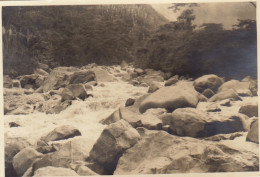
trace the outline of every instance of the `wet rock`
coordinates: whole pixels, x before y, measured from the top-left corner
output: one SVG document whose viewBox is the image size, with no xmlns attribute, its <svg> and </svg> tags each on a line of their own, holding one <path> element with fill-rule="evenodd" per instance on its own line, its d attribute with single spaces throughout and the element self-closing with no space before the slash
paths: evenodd
<svg viewBox="0 0 260 177">
<path fill-rule="evenodd" d="M 125 104 L 125 107 L 131 106 L 135 103 L 135 99 L 130 98 L 128 99 L 127 100 Z"/>
<path fill-rule="evenodd" d="M 39 169 L 34 172 L 34 176 L 79 176 L 76 172 L 68 168 L 57 167 L 47 166 L 49 167 L 44 167 Z"/>
<path fill-rule="evenodd" d="M 215 91 L 223 84 L 223 80 L 219 77 L 217 75 L 211 74 L 209 75 L 205 75 L 196 79 L 194 82 L 194 87 L 198 92 L 202 93 L 204 90 L 209 88 L 210 89 L 213 91 Z"/>
<path fill-rule="evenodd" d="M 83 100 L 87 97 L 87 93 L 83 85 L 81 84 L 71 84 L 67 86 L 63 89 L 62 94 L 62 101 L 69 100 L 73 100 L 77 98 L 79 98 Z"/>
<path fill-rule="evenodd" d="M 114 175 L 152 174 L 161 174 L 184 173 L 201 172 L 199 173 L 210 172 L 223 172 L 254 171 L 259 171 L 258 154 L 247 150 L 238 150 L 228 146 L 213 142 L 205 141 L 187 137 L 179 137 L 171 135 L 163 131 L 151 131 L 145 130 L 141 140 L 136 145 L 125 152 L 119 160 Z"/>
<path fill-rule="evenodd" d="M 201 93 L 208 98 L 212 97 L 215 93 L 210 89 L 208 88 L 206 89 Z"/>
<path fill-rule="evenodd" d="M 3 87 L 6 88 L 12 88 L 12 80 L 8 75 L 4 75 L 3 78 Z"/>
<path fill-rule="evenodd" d="M 107 127 L 105 128 L 97 141 L 90 152 L 90 158 L 107 169 L 108 173 L 112 174 L 115 168 L 116 168 L 117 162 L 123 152 L 129 148 L 130 148 L 136 144 L 140 138 L 140 136 L 138 132 L 133 128 L 132 128 L 130 124 L 123 120 L 120 120 L 115 123 L 111 124 Z"/>
<path fill-rule="evenodd" d="M 139 108 L 139 112 L 144 113 L 147 109 L 154 108 L 164 108 L 171 112 L 176 109 L 178 108 L 185 107 L 195 107 L 198 103 L 198 93 L 191 87 L 174 86 L 170 86 L 168 87 L 164 87 L 158 90 L 147 97 L 141 104 Z"/>
<path fill-rule="evenodd" d="M 75 127 L 70 125 L 64 125 L 56 128 L 45 136 L 44 136 L 39 139 L 45 142 L 54 141 L 62 140 L 70 138 L 77 136 L 81 136 L 81 132 Z"/>
<path fill-rule="evenodd" d="M 247 125 L 246 120 L 242 115 L 226 115 L 218 114 L 214 115 L 198 110 L 194 108 L 180 108 L 175 110 L 172 114 L 171 122 L 170 127 L 172 133 L 180 136 L 201 137 L 207 137 L 212 136 L 218 134 L 224 134 L 236 132 L 241 131 L 247 131 L 248 127 L 248 123 Z"/>
<path fill-rule="evenodd" d="M 235 101 L 240 100 L 241 100 L 241 99 L 237 93 L 232 89 L 227 89 L 229 90 L 225 90 L 217 93 L 208 100 L 209 102 L 213 102 L 220 101 L 227 99 L 231 99 Z"/>
<path fill-rule="evenodd" d="M 241 82 L 237 80 L 231 80 L 227 82 L 226 82 L 220 86 L 217 93 L 222 93 L 220 92 L 226 91 L 232 89 L 237 93 L 238 93 L 239 96 L 252 96 L 252 93 L 250 89 L 249 90 L 250 86 L 250 82 Z"/>
<path fill-rule="evenodd" d="M 21 176 L 31 167 L 34 162 L 44 156 L 42 154 L 38 152 L 32 148 L 30 147 L 28 147 L 21 150 L 21 151 L 14 156 L 13 161 L 12 163 L 15 170 L 17 174 L 17 175 Z"/>
<path fill-rule="evenodd" d="M 249 104 L 251 105 L 245 105 L 240 107 L 239 112 L 240 113 L 247 115 L 249 117 L 254 117 L 252 116 L 258 117 L 258 105 L 253 105 Z"/>
<path fill-rule="evenodd" d="M 258 144 L 259 144 L 259 134 L 258 129 L 259 131 L 258 124 L 258 120 L 256 121 L 252 124 L 250 129 L 247 135 L 246 140 L 249 141 L 254 142 Z"/>
</svg>

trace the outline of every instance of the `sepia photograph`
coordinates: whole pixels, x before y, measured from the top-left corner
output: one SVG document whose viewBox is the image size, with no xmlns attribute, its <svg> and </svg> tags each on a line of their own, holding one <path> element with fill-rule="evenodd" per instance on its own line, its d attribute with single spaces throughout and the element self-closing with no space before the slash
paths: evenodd
<svg viewBox="0 0 260 177">
<path fill-rule="evenodd" d="M 3 83 L 4 165 L 5 177 L 55 176 L 132 175 L 166 174 L 174 176 L 178 174 L 233 173 L 239 172 L 248 173 L 259 172 L 258 86 L 257 53 L 257 5 L 256 1 L 231 2 L 153 3 L 152 3 L 59 5 L 2 5 L 2 47 Z"/>
</svg>

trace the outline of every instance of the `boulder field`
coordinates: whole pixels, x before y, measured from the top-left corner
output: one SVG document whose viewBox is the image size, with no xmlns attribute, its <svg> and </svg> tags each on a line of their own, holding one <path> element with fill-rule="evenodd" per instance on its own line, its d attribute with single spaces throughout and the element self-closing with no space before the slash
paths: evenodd
<svg viewBox="0 0 260 177">
<path fill-rule="evenodd" d="M 4 75 L 5 168 L 6 177 L 31 176 L 48 176 L 52 175 L 61 176 L 112 175 L 156 174 L 223 172 L 236 172 L 259 171 L 259 151 L 257 81 L 248 76 L 241 80 L 231 80 L 227 81 L 213 74 L 206 75 L 193 79 L 149 69 L 134 68 L 130 65 L 118 66 L 98 66 L 93 64 L 82 67 L 60 67 L 52 69 L 45 65 L 39 65 L 34 74 L 22 76 L 13 79 Z"/>
</svg>

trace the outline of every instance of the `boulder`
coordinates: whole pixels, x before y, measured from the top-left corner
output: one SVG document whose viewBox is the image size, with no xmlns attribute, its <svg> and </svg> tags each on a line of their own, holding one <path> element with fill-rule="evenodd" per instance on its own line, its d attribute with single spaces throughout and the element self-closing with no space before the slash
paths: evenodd
<svg viewBox="0 0 260 177">
<path fill-rule="evenodd" d="M 194 82 L 194 87 L 197 91 L 201 93 L 206 89 L 208 88 L 212 90 L 212 91 L 216 91 L 223 83 L 223 80 L 219 77 L 218 76 L 213 74 L 208 74 L 210 75 L 205 75 L 196 79 Z"/>
<path fill-rule="evenodd" d="M 95 82 L 96 80 L 96 76 L 94 72 L 92 71 L 77 71 L 73 73 L 69 78 L 69 84 L 84 84 L 90 82 Z"/>
<path fill-rule="evenodd" d="M 164 80 L 163 76 L 159 75 L 146 74 L 146 75 L 141 76 L 137 77 L 137 81 L 141 83 L 147 83 L 145 84 L 150 85 L 155 82 L 163 82 Z"/>
<path fill-rule="evenodd" d="M 80 166 L 77 170 L 77 174 L 81 176 L 95 176 L 100 175 L 96 173 L 86 166 Z"/>
<path fill-rule="evenodd" d="M 121 119 L 119 111 L 119 109 L 116 110 L 106 118 L 100 121 L 100 123 L 105 124 L 103 125 L 108 125 L 112 123 L 114 123 L 119 120 Z"/>
<path fill-rule="evenodd" d="M 249 117 L 254 117 L 252 116 L 258 117 L 258 105 L 253 105 L 249 104 L 251 105 L 245 105 L 240 107 L 239 112 L 240 113 L 247 115 Z"/>
<path fill-rule="evenodd" d="M 6 88 L 12 88 L 12 80 L 8 75 L 4 75 L 3 78 L 3 87 Z"/>
<path fill-rule="evenodd" d="M 45 142 L 54 141 L 62 140 L 70 138 L 77 136 L 81 136 L 81 132 L 75 127 L 70 125 L 64 125 L 56 128 L 45 136 L 41 137 L 40 140 Z"/>
<path fill-rule="evenodd" d="M 108 125 L 103 131 L 90 152 L 90 158 L 95 162 L 101 165 L 106 168 L 107 172 L 112 174 L 115 168 L 116 168 L 117 162 L 120 157 L 124 151 L 133 146 L 137 143 L 140 138 L 140 136 L 138 132 L 133 128 L 132 128 L 130 124 L 123 120 L 120 120 L 115 123 Z"/>
<path fill-rule="evenodd" d="M 35 171 L 38 169 L 49 166 L 58 167 L 70 168 L 72 162 L 73 163 L 74 163 L 78 161 L 83 161 L 87 158 L 92 147 L 91 146 L 88 139 L 84 138 L 76 138 L 78 139 L 73 139 L 65 143 L 57 143 L 53 145 L 56 147 L 56 151 L 46 154 L 44 157 L 33 164 L 33 170 Z"/>
<path fill-rule="evenodd" d="M 215 93 L 210 89 L 208 88 L 206 89 L 201 93 L 208 98 L 212 97 Z"/>
<path fill-rule="evenodd" d="M 87 93 L 83 85 L 81 84 L 71 84 L 67 85 L 63 90 L 62 93 L 61 97 L 62 95 L 62 101 L 71 100 L 75 100 L 73 99 L 79 98 L 83 100 L 87 97 Z"/>
<path fill-rule="evenodd" d="M 161 174 L 184 173 L 189 173 L 222 172 L 255 171 L 259 171 L 258 154 L 253 151 L 243 150 L 245 149 L 238 150 L 231 146 L 221 144 L 221 143 L 205 141 L 187 137 L 179 137 L 171 135 L 163 131 L 151 131 L 145 130 L 140 141 L 136 145 L 125 152 L 119 160 L 114 175 L 123 175 L 146 174 Z"/>
<path fill-rule="evenodd" d="M 240 100 L 241 100 L 241 99 L 237 93 L 232 89 L 227 89 L 229 90 L 225 90 L 217 93 L 208 100 L 209 102 L 213 102 L 220 101 L 227 99 L 231 99 L 235 101 Z"/>
<path fill-rule="evenodd" d="M 170 87 L 165 87 L 161 88 L 147 97 L 148 98 L 144 99 L 139 108 L 139 111 L 142 113 L 151 108 L 164 108 L 171 112 L 176 109 L 178 108 L 187 107 L 195 107 L 198 103 L 199 99 L 198 98 L 198 94 L 192 87 L 174 86 L 168 86 Z"/>
<path fill-rule="evenodd" d="M 43 83 L 45 79 L 45 77 L 41 75 L 37 74 L 33 74 L 31 75 L 25 75 L 20 77 L 20 79 L 21 87 L 27 89 L 31 89 L 29 88 L 35 89 L 39 88 Z"/>
<path fill-rule="evenodd" d="M 199 97 L 199 102 L 207 102 L 208 100 L 208 98 L 202 94 L 199 94 L 198 99 Z"/>
<path fill-rule="evenodd" d="M 257 82 L 258 81 L 252 80 L 251 79 L 249 86 L 249 90 L 252 92 L 253 96 L 257 96 L 258 89 Z"/>
<path fill-rule="evenodd" d="M 143 116 L 142 120 L 141 118 L 141 123 L 143 127 L 149 130 L 162 130 L 162 121 L 160 119 L 153 115 L 146 115 L 148 116 Z"/>
<path fill-rule="evenodd" d="M 239 96 L 252 96 L 252 93 L 250 89 L 250 82 L 241 82 L 237 80 L 231 80 L 227 82 L 226 82 L 219 87 L 219 88 L 217 92 L 218 93 L 232 89 L 236 92 L 237 92 Z"/>
<path fill-rule="evenodd" d="M 226 115 L 218 114 L 214 115 L 198 110 L 194 108 L 178 108 L 180 109 L 176 109 L 172 114 L 172 117 L 170 123 L 170 129 L 172 133 L 180 136 L 199 137 L 207 137 L 212 136 L 218 134 L 224 134 L 236 132 L 241 131 L 247 131 L 248 127 L 248 125 L 246 122 L 246 118 L 240 114 L 236 115 Z"/>
<path fill-rule="evenodd" d="M 246 140 L 249 141 L 254 142 L 258 144 L 259 144 L 259 133 L 258 129 L 259 131 L 258 124 L 258 120 L 256 121 L 252 124 L 250 129 L 247 135 Z"/>
<path fill-rule="evenodd" d="M 31 145 L 30 144 L 27 140 L 26 140 L 22 138 L 15 138 L 5 137 L 5 145 L 4 149 L 5 157 L 4 156 L 5 162 L 5 175 L 8 176 L 12 177 L 16 177 L 17 175 L 14 169 L 12 164 L 13 158 L 15 155 L 23 149 Z"/>
<path fill-rule="evenodd" d="M 128 99 L 127 100 L 125 104 L 125 107 L 131 106 L 135 103 L 135 99 L 130 98 Z"/>
<path fill-rule="evenodd" d="M 14 156 L 13 161 L 12 163 L 15 170 L 17 174 L 17 175 L 22 176 L 32 165 L 35 161 L 40 159 L 44 155 L 38 152 L 34 149 L 30 147 L 28 147 L 21 150 L 21 151 Z"/>
<path fill-rule="evenodd" d="M 178 82 L 178 77 L 174 76 L 172 77 L 165 82 L 165 86 L 170 86 Z M 178 75 L 177 74 L 177 76 L 178 76 Z"/>
<path fill-rule="evenodd" d="M 136 68 L 135 70 L 134 68 L 134 72 L 138 74 L 136 75 L 140 75 L 138 76 L 145 74 L 145 71 L 144 70 L 140 68 Z"/>
<path fill-rule="evenodd" d="M 76 172 L 68 168 L 57 167 L 47 166 L 48 167 L 44 167 L 39 169 L 34 172 L 34 176 L 79 176 Z"/>
<path fill-rule="evenodd" d="M 74 67 L 57 67 L 52 70 L 46 80 L 44 81 L 43 86 L 43 91 L 46 92 L 52 90 L 56 90 L 62 87 L 64 87 L 68 85 L 70 81 L 69 77 L 74 73 L 80 71 L 80 70 Z"/>
<path fill-rule="evenodd" d="M 141 123 L 142 116 L 141 114 L 134 111 L 130 109 L 129 110 L 127 106 L 127 108 L 120 107 L 119 109 L 119 113 L 120 119 L 122 119 L 129 123 L 131 126 L 135 128 L 138 127 L 142 126 L 142 121 Z"/>
<path fill-rule="evenodd" d="M 95 73 L 96 77 L 96 81 L 99 82 L 113 82 L 118 80 L 111 74 L 107 71 L 103 69 L 97 67 L 95 68 L 94 68 L 91 70 Z"/>
</svg>

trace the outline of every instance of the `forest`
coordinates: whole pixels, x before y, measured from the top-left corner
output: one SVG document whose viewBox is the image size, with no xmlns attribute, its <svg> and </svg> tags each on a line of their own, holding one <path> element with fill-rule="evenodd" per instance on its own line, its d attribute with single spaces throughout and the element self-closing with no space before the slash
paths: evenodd
<svg viewBox="0 0 260 177">
<path fill-rule="evenodd" d="M 134 63 L 135 66 L 143 69 L 148 68 L 169 72 L 173 74 L 186 75 L 193 77 L 197 77 L 204 74 L 212 73 L 223 77 L 240 79 L 246 75 L 256 78 L 257 74 L 257 58 L 256 21 L 251 19 L 245 20 L 238 19 L 236 24 L 231 30 L 224 29 L 222 24 L 208 23 L 198 26 L 194 25 L 193 22 L 196 17 L 193 12 L 193 8 L 188 8 L 182 12 L 176 21 L 170 21 L 161 15 L 149 5 L 90 5 L 86 6 L 48 6 L 14 7 L 3 7 L 3 51 L 4 73 L 14 78 L 20 75 L 32 74 L 38 62 L 47 64 L 52 68 L 59 66 L 83 66 L 90 63 L 95 63 L 99 65 L 110 65 L 123 63 L 122 61 Z M 177 6 L 172 10 L 179 10 Z"/>
</svg>

